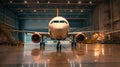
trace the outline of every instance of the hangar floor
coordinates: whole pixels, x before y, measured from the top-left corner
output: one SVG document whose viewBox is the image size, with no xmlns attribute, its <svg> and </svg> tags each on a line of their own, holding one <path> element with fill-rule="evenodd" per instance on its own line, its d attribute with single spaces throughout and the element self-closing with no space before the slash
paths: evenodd
<svg viewBox="0 0 120 67">
<path fill-rule="evenodd" d="M 120 67 L 120 45 L 112 44 L 88 44 L 82 45 L 78 44 L 76 49 L 71 49 L 71 46 L 69 45 L 62 45 L 62 52 L 56 51 L 55 44 L 47 44 L 45 48 L 45 50 L 40 50 L 39 45 L 40 44 L 25 44 L 25 46 L 24 47 L 10 46 L 0 45 L 0 67 Z"/>
</svg>

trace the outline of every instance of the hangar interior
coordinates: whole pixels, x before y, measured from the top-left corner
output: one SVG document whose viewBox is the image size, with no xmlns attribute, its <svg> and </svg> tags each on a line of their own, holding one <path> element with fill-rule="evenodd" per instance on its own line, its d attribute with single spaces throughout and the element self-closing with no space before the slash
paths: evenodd
<svg viewBox="0 0 120 67">
<path fill-rule="evenodd" d="M 32 34 L 27 33 L 11 32 L 9 31 L 12 30 L 24 30 L 31 31 L 44 32 L 48 32 L 48 26 L 49 22 L 52 18 L 56 16 L 56 11 L 57 7 L 59 11 L 59 16 L 65 17 L 69 22 L 70 26 L 70 32 L 92 31 L 101 31 L 105 34 L 106 34 L 103 41 L 100 43 L 105 44 L 118 44 L 117 47 L 112 45 L 107 46 L 106 51 L 108 50 L 112 51 L 108 53 L 110 55 L 111 55 L 118 52 L 113 50 L 116 48 L 116 50 L 119 50 L 120 46 L 118 46 L 120 43 L 120 4 L 120 0 L 0 0 L 0 44 L 8 44 L 29 43 L 27 44 L 32 43 L 32 45 L 28 45 L 24 44 L 24 47 L 18 48 L 20 47 L 12 47 L 8 46 L 11 48 L 5 47 L 11 50 L 9 51 L 11 52 L 15 50 L 16 50 L 14 57 L 15 56 L 17 56 L 21 58 L 23 57 L 17 55 L 20 55 L 16 53 L 22 50 L 25 53 L 30 53 L 31 49 L 29 52 L 26 50 L 29 50 L 29 47 L 39 47 L 39 43 L 35 46 L 33 46 L 31 39 Z M 83 63 L 83 65 L 79 64 L 76 63 L 77 59 L 76 61 L 71 61 L 69 60 L 71 59 L 67 59 L 67 61 L 70 61 L 65 67 L 80 67 L 89 65 L 95 67 L 94 62 L 89 59 L 88 62 Z M 119 59 L 116 59 L 115 57 L 119 58 L 120 54 L 118 53 L 117 56 L 112 56 L 113 59 L 109 59 L 112 57 L 110 56 L 109 57 L 107 61 L 109 61 L 118 62 L 118 65 L 116 62 L 116 67 L 119 67 L 120 65 L 119 63 L 120 63 Z M 51 52 L 51 50 L 56 50 L 48 47 L 52 46 L 56 46 L 54 45 L 50 45 L 46 47 L 44 57 L 42 56 L 44 59 L 41 61 L 43 62 L 49 52 Z M 105 55 L 105 56 L 101 61 L 99 57 L 97 57 L 98 59 L 94 61 L 97 62 L 98 60 L 98 64 L 97 67 L 99 67 L 99 62 L 104 62 L 104 59 L 109 55 Z M 27 59 L 27 61 L 23 61 L 27 64 L 26 65 L 22 67 L 29 67 L 29 62 L 28 58 L 25 57 L 24 60 Z M 78 50 L 83 53 L 79 55 L 82 55 L 84 54 L 84 49 L 86 49 L 86 51 L 90 51 L 86 48 L 82 47 L 84 48 L 79 48 L 82 50 Z M 49 67 L 49 65 L 45 65 L 49 62 L 49 58 L 48 60 L 44 62 L 47 63 L 44 65 L 40 64 L 41 65 L 40 67 Z M 93 44 L 92 46 L 90 41 L 88 46 L 90 50 L 95 47 Z M 102 47 L 106 47 L 106 45 L 96 45 L 96 47 L 97 47 L 101 48 L 100 51 L 102 52 Z M 48 43 L 54 42 L 55 41 L 48 38 L 45 42 Z M 62 53 L 61 54 L 66 56 L 67 55 L 71 54 L 70 49 L 67 49 L 68 54 Z M 89 38 L 92 38 L 92 34 L 87 34 L 85 35 Z M 6 63 L 11 64 L 8 62 L 11 62 L 10 60 L 8 61 L 7 60 L 2 63 Z M 19 59 L 18 63 L 16 64 L 22 64 L 20 62 L 23 60 Z M 61 63 L 66 63 L 66 60 L 62 60 Z M 51 64 L 51 67 L 55 67 L 54 64 Z M 68 43 L 67 41 L 63 41 L 63 43 Z M 2 45 L 1 47 L 4 51 L 4 47 Z M 110 63 L 104 67 L 108 66 L 110 67 Z M 56 53 L 53 53 L 53 55 L 56 55 Z M 56 56 L 54 57 L 58 58 L 60 57 Z M 81 58 L 81 56 L 80 56 L 76 58 Z M 57 67 L 61 65 L 56 65 Z M 77 53 L 79 54 L 79 52 L 75 52 Z M 88 57 L 89 57 L 88 53 L 87 56 Z M 1 55 L 1 57 L 3 56 L 5 55 Z M 19 66 L 21 67 L 21 65 L 17 65 Z M 91 64 L 90 63 L 93 63 L 93 65 Z M 33 67 L 31 64 L 30 66 Z M 67 47 L 69 47 L 68 44 Z M 65 51 L 65 49 L 62 50 Z M 51 53 L 50 57 L 52 55 Z M 53 58 L 52 56 L 51 60 Z M 14 65 L 15 67 L 17 66 L 15 65 Z M 85 47 L 87 46 L 86 44 Z M 8 53 L 7 51 L 6 54 Z M 85 61 L 87 60 L 86 58 Z M 11 60 L 14 61 L 16 60 Z M 53 62 L 55 61 L 50 61 Z"/>
</svg>

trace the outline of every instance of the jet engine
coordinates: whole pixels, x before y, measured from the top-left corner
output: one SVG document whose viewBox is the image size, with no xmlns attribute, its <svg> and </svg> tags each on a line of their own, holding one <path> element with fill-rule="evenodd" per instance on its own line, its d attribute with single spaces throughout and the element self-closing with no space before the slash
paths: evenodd
<svg viewBox="0 0 120 67">
<path fill-rule="evenodd" d="M 31 40 L 33 41 L 31 42 L 37 43 L 41 41 L 41 37 L 40 33 L 36 32 L 32 35 Z"/>
<path fill-rule="evenodd" d="M 75 36 L 76 38 L 76 42 L 79 42 L 80 43 L 84 41 L 85 39 L 85 35 L 81 33 L 79 33 Z"/>
</svg>

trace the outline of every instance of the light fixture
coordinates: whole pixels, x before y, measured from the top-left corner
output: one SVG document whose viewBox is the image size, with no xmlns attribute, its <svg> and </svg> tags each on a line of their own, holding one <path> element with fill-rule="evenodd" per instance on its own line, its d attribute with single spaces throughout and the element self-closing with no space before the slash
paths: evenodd
<svg viewBox="0 0 120 67">
<path fill-rule="evenodd" d="M 70 11 L 71 12 L 73 12 L 72 8 Z"/>
<path fill-rule="evenodd" d="M 92 4 L 92 1 L 89 1 L 89 4 Z"/>
<path fill-rule="evenodd" d="M 66 12 L 66 10 L 63 11 Z"/>
<path fill-rule="evenodd" d="M 50 4 L 50 1 L 48 1 L 48 4 Z"/>
<path fill-rule="evenodd" d="M 36 8 L 35 10 L 34 8 L 33 12 L 37 12 Z"/>
<path fill-rule="evenodd" d="M 45 8 L 44 11 L 45 12 L 46 12 Z"/>
<path fill-rule="evenodd" d="M 25 0 L 24 3 L 26 4 L 29 3 Z"/>
<path fill-rule="evenodd" d="M 67 3 L 70 4 L 70 1 L 68 0 Z"/>
<path fill-rule="evenodd" d="M 81 4 L 82 2 L 83 1 L 78 1 L 78 4 Z"/>
<path fill-rule="evenodd" d="M 81 11 L 79 12 L 84 12 L 81 8 Z"/>
<path fill-rule="evenodd" d="M 22 8 L 21 10 L 20 8 L 20 12 L 23 12 Z"/>
<path fill-rule="evenodd" d="M 10 3 L 13 3 L 13 1 L 10 1 Z"/>
<path fill-rule="evenodd" d="M 37 1 L 37 5 L 38 4 L 41 2 Z"/>
</svg>

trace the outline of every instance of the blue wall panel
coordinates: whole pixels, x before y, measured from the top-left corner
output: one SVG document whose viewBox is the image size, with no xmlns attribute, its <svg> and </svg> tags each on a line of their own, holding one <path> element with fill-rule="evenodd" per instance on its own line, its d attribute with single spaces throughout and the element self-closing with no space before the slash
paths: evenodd
<svg viewBox="0 0 120 67">
<path fill-rule="evenodd" d="M 0 23 L 3 23 L 11 27 L 12 28 L 19 29 L 18 25 L 19 25 L 17 17 L 14 13 L 7 8 L 5 7 L 0 3 Z M 18 36 L 18 34 L 16 33 L 12 33 L 12 34 L 15 39 L 19 39 Z"/>
<path fill-rule="evenodd" d="M 22 20 L 20 23 L 22 25 L 20 25 L 21 29 L 32 29 L 33 30 L 33 29 L 41 29 L 41 28 L 43 29 L 43 28 L 48 28 L 48 23 L 49 23 L 49 20 Z M 21 26 L 22 26 L 22 27 Z"/>
<path fill-rule="evenodd" d="M 16 15 L 11 11 L 7 8 L 5 8 L 1 3 L 0 6 L 0 23 L 5 23 L 10 25 L 13 26 L 13 27 L 18 29 L 18 19 Z"/>
</svg>

